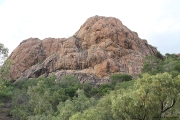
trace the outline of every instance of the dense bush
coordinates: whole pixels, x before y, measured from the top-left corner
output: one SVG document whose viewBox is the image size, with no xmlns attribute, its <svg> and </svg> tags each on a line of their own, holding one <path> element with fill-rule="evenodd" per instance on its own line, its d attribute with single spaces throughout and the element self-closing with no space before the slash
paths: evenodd
<svg viewBox="0 0 180 120">
<path fill-rule="evenodd" d="M 111 86 L 114 90 L 115 85 L 118 83 L 124 82 L 132 80 L 132 76 L 127 74 L 115 74 L 110 76 L 111 82 Z"/>
<path fill-rule="evenodd" d="M 175 71 L 180 72 L 180 60 L 178 56 L 174 54 L 166 54 L 164 57 L 164 59 L 160 59 L 155 56 L 147 56 L 145 59 L 144 65 L 142 71 L 144 73 L 148 73 L 152 75 L 154 75 L 158 73 L 170 72 Z"/>
<path fill-rule="evenodd" d="M 173 69 L 178 72 L 180 72 L 180 62 L 178 63 L 175 65 L 174 65 Z"/>
<path fill-rule="evenodd" d="M 11 82 L 10 81 L 2 80 L 0 82 L 0 102 L 10 100 L 12 95 L 13 87 Z"/>
</svg>

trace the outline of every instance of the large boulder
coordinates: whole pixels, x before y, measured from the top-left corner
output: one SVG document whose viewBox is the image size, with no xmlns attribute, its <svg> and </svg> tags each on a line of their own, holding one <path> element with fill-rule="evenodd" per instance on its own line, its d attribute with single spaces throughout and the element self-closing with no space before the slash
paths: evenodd
<svg viewBox="0 0 180 120">
<path fill-rule="evenodd" d="M 112 17 L 107 17 L 95 16 L 90 18 L 89 18 L 73 36 L 67 39 L 61 39 L 47 38 L 43 40 L 40 40 L 36 38 L 31 38 L 24 41 L 13 51 L 9 58 L 12 62 L 12 66 L 10 70 L 10 77 L 13 79 L 21 79 L 25 78 L 38 77 L 42 75 L 47 76 L 53 73 L 59 78 L 63 75 L 72 74 L 76 76 L 83 82 L 90 81 L 94 81 L 99 84 L 109 82 L 109 76 L 116 73 L 125 73 L 134 76 L 140 73 L 143 65 L 143 58 L 148 55 L 152 55 L 158 52 L 155 47 L 148 44 L 147 40 L 140 39 L 137 33 L 132 31 L 123 25 L 121 21 L 117 19 Z"/>
</svg>

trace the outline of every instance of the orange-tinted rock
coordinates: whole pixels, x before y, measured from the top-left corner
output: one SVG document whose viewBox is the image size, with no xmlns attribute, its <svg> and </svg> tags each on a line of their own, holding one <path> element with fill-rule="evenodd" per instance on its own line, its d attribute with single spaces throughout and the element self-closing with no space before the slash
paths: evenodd
<svg viewBox="0 0 180 120">
<path fill-rule="evenodd" d="M 29 39 L 22 41 L 18 47 L 13 51 L 9 58 L 12 62 L 12 66 L 10 70 L 10 77 L 13 79 L 17 79 L 24 71 L 28 69 L 32 66 L 38 64 L 36 63 L 41 63 L 48 57 L 54 53 L 58 52 L 60 48 L 61 44 L 63 41 L 63 39 L 46 38 L 45 40 L 41 41 L 40 39 L 36 38 L 29 38 Z"/>
<path fill-rule="evenodd" d="M 156 48 L 153 47 L 147 43 L 147 40 L 143 40 L 138 37 L 137 33 L 133 32 L 123 25 L 122 22 L 115 18 L 111 17 L 105 17 L 96 16 L 89 18 L 73 36 L 67 39 L 61 39 L 47 38 L 43 40 L 35 39 L 31 38 L 27 40 L 22 42 L 14 51 L 8 59 L 11 59 L 13 64 L 11 68 L 11 78 L 15 79 L 20 78 L 20 79 L 24 78 L 37 77 L 41 75 L 48 75 L 54 72 L 57 76 L 61 76 L 65 74 L 73 74 L 80 78 L 82 83 L 86 80 L 81 76 L 85 76 L 90 80 L 90 76 L 95 79 L 100 81 L 104 84 L 104 81 L 108 82 L 108 76 L 117 73 L 126 73 L 134 76 L 135 75 L 141 73 L 143 62 L 143 58 L 148 55 L 156 54 L 157 52 Z"/>
</svg>

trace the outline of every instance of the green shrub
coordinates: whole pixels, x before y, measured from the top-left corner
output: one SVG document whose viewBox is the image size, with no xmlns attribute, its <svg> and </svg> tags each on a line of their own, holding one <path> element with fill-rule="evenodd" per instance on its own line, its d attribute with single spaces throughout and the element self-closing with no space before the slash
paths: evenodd
<svg viewBox="0 0 180 120">
<path fill-rule="evenodd" d="M 78 81 L 77 77 L 70 75 L 69 75 L 62 77 L 62 78 L 59 83 L 60 86 L 64 88 L 66 88 L 72 86 L 79 86 L 80 88 L 80 84 L 81 86 L 79 79 Z"/>
<path fill-rule="evenodd" d="M 174 67 L 173 69 L 176 71 L 180 72 L 180 63 L 177 63 Z"/>
<path fill-rule="evenodd" d="M 0 101 L 6 101 L 11 99 L 12 93 L 11 91 L 6 92 L 4 91 L 0 91 Z"/>
<path fill-rule="evenodd" d="M 133 77 L 131 75 L 125 74 L 115 74 L 111 76 L 110 77 L 111 81 L 111 85 L 114 90 L 115 85 L 118 83 L 119 83 L 132 80 Z"/>
<path fill-rule="evenodd" d="M 132 86 L 134 85 L 135 80 L 133 80 L 129 81 L 120 83 L 117 83 L 115 87 L 115 90 L 122 89 L 127 89 Z"/>
</svg>

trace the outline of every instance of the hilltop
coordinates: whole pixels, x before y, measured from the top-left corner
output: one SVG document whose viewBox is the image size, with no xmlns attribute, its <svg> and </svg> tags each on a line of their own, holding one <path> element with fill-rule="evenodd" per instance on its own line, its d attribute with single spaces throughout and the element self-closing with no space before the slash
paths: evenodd
<svg viewBox="0 0 180 120">
<path fill-rule="evenodd" d="M 142 69 L 143 63 L 143 57 L 150 55 L 156 55 L 158 52 L 156 48 L 148 44 L 147 40 L 141 39 L 136 32 L 132 31 L 122 24 L 122 22 L 116 18 L 112 17 L 95 16 L 88 18 L 85 22 L 76 33 L 69 38 L 47 38 L 43 40 L 36 38 L 30 38 L 21 42 L 19 46 L 13 51 L 9 58 L 12 62 L 12 66 L 10 70 L 10 77 L 15 80 L 19 79 L 28 78 L 35 78 L 41 76 L 48 76 L 54 74 L 59 78 L 65 75 L 70 74 L 77 76 L 82 83 L 89 81 L 96 84 L 100 84 L 109 82 L 109 76 L 116 73 L 122 73 L 129 74 L 133 76 L 140 74 Z"/>
</svg>

